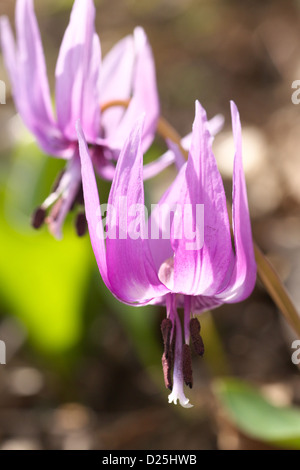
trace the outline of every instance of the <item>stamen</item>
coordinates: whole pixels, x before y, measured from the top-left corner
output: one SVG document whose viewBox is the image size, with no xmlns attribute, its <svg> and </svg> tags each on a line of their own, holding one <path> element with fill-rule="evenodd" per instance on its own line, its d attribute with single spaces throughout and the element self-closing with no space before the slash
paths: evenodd
<svg viewBox="0 0 300 470">
<path fill-rule="evenodd" d="M 79 213 L 76 218 L 76 222 L 75 223 L 77 235 L 80 237 L 84 236 L 87 230 L 87 222 L 86 217 L 84 213 Z"/>
<path fill-rule="evenodd" d="M 63 202 L 63 198 L 61 197 L 62 198 L 58 199 L 56 203 L 52 207 L 48 217 L 47 216 L 46 222 L 49 224 L 56 220 L 58 218 Z"/>
<path fill-rule="evenodd" d="M 165 386 L 167 387 L 171 392 L 173 387 L 172 378 L 172 367 L 173 359 L 172 361 L 173 354 L 169 352 L 168 356 L 167 358 L 165 353 L 163 353 L 162 359 L 162 363 L 164 379 Z"/>
<path fill-rule="evenodd" d="M 186 296 L 188 295 L 184 296 L 184 329 L 185 343 L 188 344 L 189 344 L 190 340 L 190 329 L 189 324 L 191 316 L 191 312 L 192 304 L 191 296 Z"/>
<path fill-rule="evenodd" d="M 200 323 L 197 318 L 192 318 L 190 321 L 190 329 L 191 339 L 195 352 L 202 357 L 204 354 L 204 345 L 203 340 L 200 334 L 201 327 Z"/>
<path fill-rule="evenodd" d="M 37 208 L 32 217 L 32 224 L 33 228 L 38 229 L 44 224 L 46 215 L 46 211 L 42 207 L 38 207 L 40 208 Z"/>
<path fill-rule="evenodd" d="M 162 362 L 163 372 L 165 385 L 171 392 L 173 385 L 172 376 L 172 372 L 174 361 L 175 334 L 175 326 L 173 329 L 173 323 L 168 317 L 162 321 L 161 326 L 161 330 L 163 339 L 164 347 L 164 352 L 162 358 Z"/>
<path fill-rule="evenodd" d="M 56 192 L 59 187 L 61 181 L 65 173 L 65 170 L 62 170 L 58 175 L 53 185 L 51 193 L 52 193 Z"/>
<path fill-rule="evenodd" d="M 173 326 L 172 321 L 169 319 L 167 318 L 163 320 L 161 324 L 161 329 L 164 345 L 164 353 L 167 359 L 169 354 L 171 339 L 172 328 Z"/>
<path fill-rule="evenodd" d="M 191 355 L 191 351 L 189 345 L 185 344 L 183 346 L 182 358 L 183 368 L 183 376 L 185 384 L 191 388 L 192 388 L 193 384 L 192 363 Z"/>
</svg>

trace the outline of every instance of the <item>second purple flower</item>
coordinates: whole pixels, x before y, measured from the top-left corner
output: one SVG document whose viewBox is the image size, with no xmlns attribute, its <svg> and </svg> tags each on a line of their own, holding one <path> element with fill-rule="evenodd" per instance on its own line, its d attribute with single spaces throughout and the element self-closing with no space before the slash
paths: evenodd
<svg viewBox="0 0 300 470">
<path fill-rule="evenodd" d="M 66 169 L 58 180 L 52 192 L 36 212 L 33 219 L 33 224 L 37 229 L 46 220 L 52 233 L 59 239 L 64 220 L 71 208 L 82 199 L 81 195 L 82 191 L 77 137 L 75 127 L 76 121 L 80 118 L 90 149 L 92 158 L 97 172 L 103 178 L 111 180 L 115 170 L 115 163 L 126 138 L 136 119 L 141 113 L 147 111 L 147 115 L 143 133 L 143 150 L 147 150 L 153 140 L 159 115 L 159 102 L 156 83 L 155 68 L 151 49 L 143 29 L 139 27 L 135 28 L 133 35 L 126 37 L 115 45 L 102 61 L 100 42 L 95 30 L 95 8 L 92 0 L 75 0 L 69 24 L 64 35 L 57 61 L 55 73 L 56 84 L 55 89 L 56 117 L 53 111 L 42 44 L 33 6 L 33 0 L 17 0 L 16 9 L 16 27 L 17 39 L 16 43 L 7 17 L 1 17 L 1 43 L 6 66 L 10 77 L 15 105 L 23 121 L 36 138 L 39 145 L 46 154 L 68 160 Z M 101 108 L 113 100 L 129 100 L 128 108 L 118 107 L 101 112 Z M 77 224 L 79 233 L 84 229 L 84 215 L 80 214 Z"/>
</svg>

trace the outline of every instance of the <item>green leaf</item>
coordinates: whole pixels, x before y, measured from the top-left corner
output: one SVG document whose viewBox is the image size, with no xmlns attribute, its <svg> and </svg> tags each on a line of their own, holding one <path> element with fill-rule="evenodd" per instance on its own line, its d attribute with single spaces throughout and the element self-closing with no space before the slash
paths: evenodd
<svg viewBox="0 0 300 470">
<path fill-rule="evenodd" d="M 234 424 L 245 434 L 251 437 L 279 447 L 293 449 L 300 449 L 300 409 L 293 407 L 278 407 L 273 405 L 269 402 L 254 388 L 236 379 L 231 379 L 218 380 L 215 384 L 214 389 L 218 398 L 227 411 Z"/>
</svg>

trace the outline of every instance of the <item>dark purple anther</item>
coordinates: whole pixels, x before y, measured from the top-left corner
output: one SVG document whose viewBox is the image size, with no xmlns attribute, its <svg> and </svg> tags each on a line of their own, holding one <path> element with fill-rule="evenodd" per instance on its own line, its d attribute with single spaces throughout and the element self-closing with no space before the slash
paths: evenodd
<svg viewBox="0 0 300 470">
<path fill-rule="evenodd" d="M 183 345 L 182 358 L 182 362 L 183 376 L 185 384 L 191 388 L 192 388 L 193 384 L 192 364 L 191 353 L 190 347 L 186 344 Z"/>
<path fill-rule="evenodd" d="M 165 318 L 162 322 L 161 325 L 161 329 L 164 345 L 164 351 L 166 358 L 168 358 L 169 350 L 170 350 L 171 340 L 172 327 L 173 327 L 172 321 L 169 319 Z"/>
<path fill-rule="evenodd" d="M 75 222 L 76 227 L 76 231 L 78 236 L 80 237 L 84 236 L 87 230 L 87 222 L 86 217 L 84 213 L 79 213 L 76 218 L 76 224 Z"/>
<path fill-rule="evenodd" d="M 170 354 L 169 355 L 167 359 L 165 353 L 163 353 L 162 359 L 162 363 L 164 379 L 165 384 L 166 388 L 172 391 L 173 386 L 172 379 L 172 361 L 173 363 L 172 356 L 174 355 Z"/>
<path fill-rule="evenodd" d="M 32 224 L 33 228 L 38 229 L 44 224 L 46 215 L 46 211 L 42 207 L 38 207 L 40 208 L 37 208 L 32 217 Z"/>
<path fill-rule="evenodd" d="M 202 357 L 204 354 L 204 346 L 202 338 L 200 334 L 200 330 L 201 328 L 200 323 L 197 318 L 192 318 L 190 321 L 190 331 L 191 339 L 195 352 Z"/>
</svg>

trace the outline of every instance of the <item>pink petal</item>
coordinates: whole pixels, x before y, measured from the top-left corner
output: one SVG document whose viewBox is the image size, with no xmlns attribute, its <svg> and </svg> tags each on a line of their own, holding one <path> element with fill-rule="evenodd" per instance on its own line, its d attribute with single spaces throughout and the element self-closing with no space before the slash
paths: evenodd
<svg viewBox="0 0 300 470">
<path fill-rule="evenodd" d="M 126 142 L 119 157 L 114 178 L 110 192 L 108 204 L 115 208 L 115 219 L 111 218 L 108 223 L 111 229 L 115 227 L 116 231 L 114 237 L 109 234 L 106 242 L 107 252 L 108 277 L 113 290 L 118 297 L 127 302 L 143 302 L 148 301 L 157 296 L 161 296 L 168 291 L 159 281 L 149 248 L 146 229 L 144 206 L 143 167 L 143 157 L 141 149 L 141 141 L 143 121 L 139 120 Z M 136 221 L 140 222 L 134 228 Z"/>
<path fill-rule="evenodd" d="M 108 152 L 110 155 L 110 150 L 104 146 L 98 145 L 90 149 L 91 157 L 96 171 L 99 176 L 103 179 L 110 181 L 114 180 L 113 179 L 116 167 L 114 163 L 115 160 L 106 157 Z M 166 168 L 171 165 L 174 161 L 174 157 L 171 152 L 165 154 L 161 157 L 152 162 L 144 165 L 143 170 L 143 177 L 144 181 L 152 178 L 161 172 Z"/>
<path fill-rule="evenodd" d="M 27 105 L 36 120 L 40 119 L 51 126 L 54 120 L 53 117 L 49 87 L 45 62 L 41 39 L 33 7 L 33 0 L 18 0 L 16 7 L 16 26 L 18 37 L 18 57 L 20 69 L 20 74 L 18 78 L 22 79 L 18 86 L 23 87 L 28 94 L 28 101 Z M 21 78 L 21 71 L 23 75 Z"/>
<path fill-rule="evenodd" d="M 178 170 L 184 165 L 185 159 L 179 146 L 172 141 L 167 139 L 167 143 L 169 150 L 162 155 L 157 161 L 158 164 L 159 161 L 164 162 L 168 167 L 167 163 L 170 164 L 175 163 Z M 207 128 L 211 136 L 211 142 L 213 142 L 215 136 L 220 132 L 223 127 L 224 123 L 224 118 L 221 114 L 217 114 L 219 115 L 214 116 L 211 120 L 207 121 Z M 181 139 L 181 144 L 184 149 L 188 151 L 190 150 L 192 139 L 192 132 Z M 161 172 L 165 168 L 162 162 L 161 168 L 162 168 Z M 155 165 L 154 175 L 156 175 L 155 171 L 156 169 Z M 156 162 L 153 162 L 153 166 L 154 166 Z M 150 167 L 149 170 L 151 176 L 151 172 Z M 144 175 L 144 181 L 146 178 Z"/>
<path fill-rule="evenodd" d="M 223 301 L 215 297 L 201 296 L 197 296 L 192 298 L 192 312 L 196 314 L 199 314 L 206 311 L 215 309 L 216 308 L 223 304 Z"/>
<path fill-rule="evenodd" d="M 13 90 L 14 91 L 18 82 L 17 54 L 15 42 L 12 30 L 9 21 L 8 17 L 2 16 L 0 19 L 0 23 L 1 41 L 2 49 L 4 60 L 11 82 Z"/>
<path fill-rule="evenodd" d="M 181 187 L 178 187 L 178 194 L 177 199 L 184 215 L 177 236 L 172 233 L 172 245 L 175 252 L 174 273 L 174 291 L 190 295 L 213 295 L 223 288 L 231 261 L 232 253 L 228 215 L 226 205 L 226 200 L 222 180 L 211 149 L 211 138 L 207 128 L 206 113 L 200 104 L 196 101 L 196 114 L 193 129 L 192 143 L 185 172 L 185 179 Z M 199 206 L 198 218 L 196 209 L 197 205 L 204 205 L 204 227 L 201 215 L 201 206 Z M 194 240 L 190 239 L 195 232 Z M 204 233 L 204 240 L 201 238 Z M 188 208 L 192 208 L 191 212 Z"/>
<path fill-rule="evenodd" d="M 91 160 L 86 140 L 80 123 L 78 122 L 76 126 L 79 143 L 79 150 L 81 162 L 81 169 L 82 181 L 85 205 L 85 210 L 91 242 L 98 266 L 102 278 L 107 287 L 111 290 L 110 283 L 108 279 L 107 270 L 106 254 L 103 228 L 100 213 L 100 204 L 97 185 Z"/>
<path fill-rule="evenodd" d="M 170 152 L 166 152 L 165 154 L 153 161 L 149 163 L 144 165 L 143 172 L 143 177 L 144 181 L 152 178 L 174 163 L 174 156 L 175 155 Z"/>
<path fill-rule="evenodd" d="M 224 125 L 224 116 L 220 114 L 216 115 L 208 121 L 207 122 L 208 129 L 210 134 L 212 137 L 213 138 L 221 131 Z"/>
<path fill-rule="evenodd" d="M 34 11 L 32 0 L 18 0 L 16 7 L 16 17 L 17 47 L 16 47 L 11 29 L 7 18 L 1 18 L 1 36 L 2 48 L 5 61 L 12 84 L 12 88 L 16 106 L 25 124 L 36 137 L 44 151 L 53 155 L 60 156 L 67 158 L 73 156 L 73 150 L 70 145 L 63 137 L 57 128 L 53 115 L 45 62 L 41 39 Z"/>
<path fill-rule="evenodd" d="M 95 32 L 94 21 L 95 23 L 95 8 L 92 0 L 75 0 L 73 7 L 69 24 L 64 36 L 60 50 L 56 68 L 56 94 L 57 114 L 58 124 L 63 133 L 71 140 L 76 140 L 75 122 L 80 118 L 86 137 L 89 142 L 95 142 L 100 130 L 100 107 L 98 84 L 101 61 L 101 52 L 99 39 Z"/>
<path fill-rule="evenodd" d="M 114 133 L 108 137 L 109 145 L 115 148 L 122 148 L 124 142 L 136 121 L 136 117 L 144 113 L 146 116 L 143 130 L 142 147 L 144 153 L 152 143 L 155 133 L 160 110 L 159 109 L 159 101 L 156 80 L 155 67 L 152 52 L 147 38 L 143 29 L 139 27 L 134 29 L 134 39 L 136 59 L 135 65 L 132 98 L 128 107 L 117 129 Z"/>
<path fill-rule="evenodd" d="M 116 44 L 108 54 L 104 57 L 101 70 L 99 86 L 100 101 L 101 105 L 116 100 L 127 100 L 131 97 L 133 78 L 135 55 L 133 36 L 127 36 Z M 109 136 L 115 131 L 125 112 L 124 107 L 113 107 L 106 110 L 101 117 L 101 125 L 105 136 Z"/>
<path fill-rule="evenodd" d="M 169 187 L 162 197 L 157 205 L 152 205 L 152 209 L 148 224 L 149 240 L 150 248 L 157 272 L 158 272 L 162 264 L 174 256 L 174 252 L 171 243 L 171 232 L 174 215 L 178 199 L 178 190 L 183 184 L 185 177 L 185 165 L 178 173 L 173 183 Z M 160 280 L 163 282 L 166 280 L 161 278 Z"/>
<path fill-rule="evenodd" d="M 236 255 L 235 268 L 230 280 L 228 287 L 217 297 L 229 303 L 241 301 L 248 297 L 251 293 L 254 287 L 256 279 L 256 265 L 254 253 L 250 219 L 247 198 L 247 193 L 242 161 L 242 148 L 241 127 L 239 114 L 235 104 L 231 102 L 232 125 L 235 144 L 234 173 L 233 171 L 233 227 L 235 250 Z"/>
</svg>

